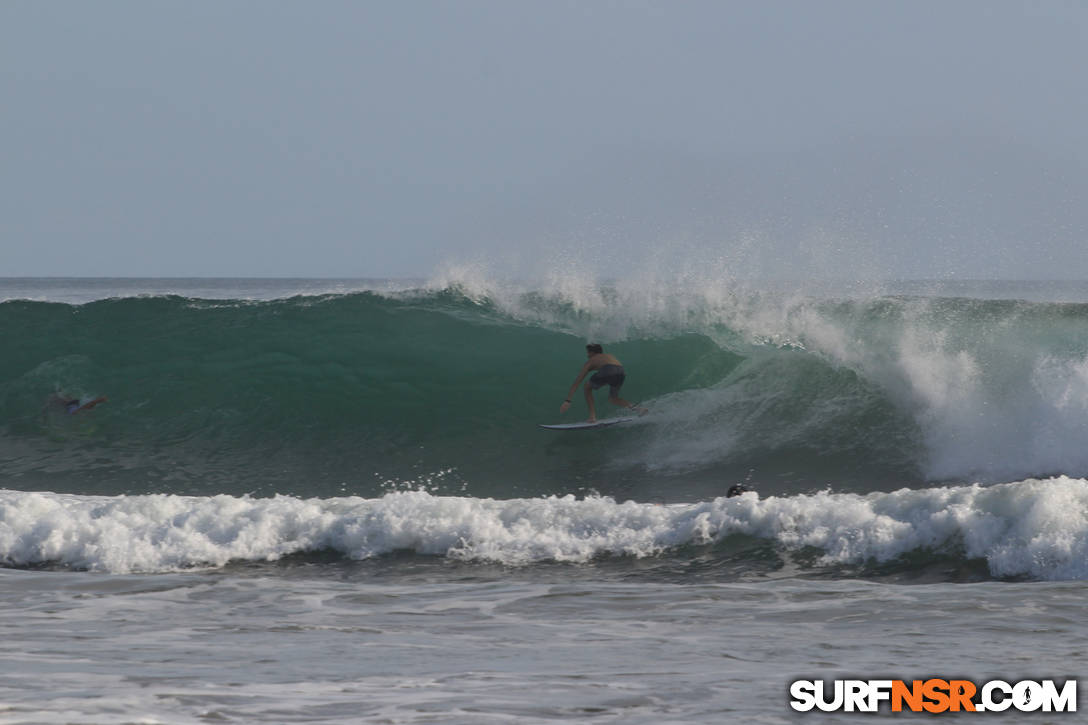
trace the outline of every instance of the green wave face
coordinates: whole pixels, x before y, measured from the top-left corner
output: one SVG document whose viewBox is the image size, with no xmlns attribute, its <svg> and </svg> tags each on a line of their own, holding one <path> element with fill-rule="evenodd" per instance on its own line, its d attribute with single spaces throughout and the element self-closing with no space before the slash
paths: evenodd
<svg viewBox="0 0 1088 725">
<path fill-rule="evenodd" d="M 555 418 L 566 389 L 584 359 L 582 343 L 568 335 L 516 323 L 464 299 L 439 294 L 401 302 L 365 293 L 343 297 L 303 298 L 263 303 L 218 303 L 169 298 L 107 300 L 80 306 L 26 302 L 0 304 L 3 338 L 20 342 L 4 354 L 0 369 L 4 459 L 19 484 L 64 489 L 74 473 L 100 491 L 244 492 L 322 495 L 333 492 L 371 494 L 381 485 L 430 483 L 461 488 L 485 472 L 495 494 L 529 490 L 540 476 L 524 475 L 528 466 L 545 464 L 547 443 L 534 424 Z M 614 345 L 612 351 L 639 359 L 639 396 L 653 396 L 715 374 L 718 370 L 672 370 L 669 359 L 679 355 L 725 370 L 732 358 L 701 337 L 689 336 L 680 340 Z M 109 396 L 109 403 L 72 417 L 44 408 L 54 392 L 73 397 Z"/>
<path fill-rule="evenodd" d="M 647 500 L 694 500 L 720 494 L 731 484 L 746 479 L 767 491 L 892 488 L 928 478 L 969 477 L 1022 429 L 1000 418 L 1030 402 L 1048 425 L 1088 398 L 1077 386 L 1087 329 L 1083 307 L 952 300 L 920 302 L 904 299 L 785 304 L 754 298 L 730 302 L 727 310 L 699 299 L 649 306 L 632 316 L 630 300 L 603 295 L 604 306 L 587 310 L 553 295 L 527 293 L 510 300 L 474 298 L 454 288 L 393 295 L 362 293 L 255 302 L 229 302 L 167 297 L 113 299 L 79 305 L 18 301 L 0 303 L 0 337 L 8 342 L 0 358 L 0 454 L 9 488 L 87 493 L 290 494 L 301 496 L 373 495 L 404 488 L 495 498 L 590 492 Z M 585 358 L 584 343 L 600 339 L 628 370 L 623 395 L 652 409 L 635 424 L 586 433 L 552 433 L 535 424 L 576 420 L 586 412 L 578 393 L 573 411 L 562 417 L 557 410 Z M 999 459 L 997 476 L 1019 460 L 1031 468 L 1087 466 L 1062 439 L 1057 449 Z M 110 397 L 93 411 L 67 416 L 46 403 L 53 395 Z M 960 449 L 941 447 L 954 432 L 979 460 L 958 460 Z M 996 411 L 999 423 L 975 420 L 982 409 Z M 612 414 L 603 391 L 596 397 L 602 415 Z"/>
</svg>

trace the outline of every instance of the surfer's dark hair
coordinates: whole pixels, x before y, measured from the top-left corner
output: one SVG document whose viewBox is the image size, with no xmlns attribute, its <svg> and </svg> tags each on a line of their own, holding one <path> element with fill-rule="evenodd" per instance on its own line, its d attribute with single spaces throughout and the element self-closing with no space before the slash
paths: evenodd
<svg viewBox="0 0 1088 725">
<path fill-rule="evenodd" d="M 603 348 L 600 344 L 596 343 L 586 344 L 586 351 L 595 354 L 599 354 L 603 353 Z"/>
</svg>

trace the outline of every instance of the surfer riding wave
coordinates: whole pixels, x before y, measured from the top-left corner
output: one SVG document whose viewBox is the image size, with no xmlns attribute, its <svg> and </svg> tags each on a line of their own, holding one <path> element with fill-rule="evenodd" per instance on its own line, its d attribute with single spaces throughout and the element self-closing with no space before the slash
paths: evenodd
<svg viewBox="0 0 1088 725">
<path fill-rule="evenodd" d="M 581 382 L 591 371 L 595 372 L 585 384 L 584 392 L 589 412 L 588 422 L 592 423 L 597 421 L 594 397 L 594 391 L 606 385 L 610 387 L 609 402 L 620 407 L 634 410 L 641 414 L 649 412 L 644 408 L 639 407 L 620 397 L 619 392 L 625 380 L 626 375 L 622 364 L 615 356 L 605 353 L 601 344 L 592 343 L 585 346 L 588 358 L 569 390 L 566 398 L 560 408 L 560 413 L 564 413 L 570 408 L 572 396 Z"/>
</svg>

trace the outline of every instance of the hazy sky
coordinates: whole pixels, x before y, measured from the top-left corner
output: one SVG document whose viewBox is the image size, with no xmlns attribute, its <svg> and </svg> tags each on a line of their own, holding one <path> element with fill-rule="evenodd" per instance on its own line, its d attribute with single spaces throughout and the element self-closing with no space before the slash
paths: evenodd
<svg viewBox="0 0 1088 725">
<path fill-rule="evenodd" d="M 428 276 L 445 265 L 483 260 L 520 275 L 573 266 L 606 275 L 713 261 L 741 274 L 1088 278 L 1088 3 L 963 1 L 677 2 L 329 2 L 54 2 L 0 1 L 0 276 Z"/>
</svg>

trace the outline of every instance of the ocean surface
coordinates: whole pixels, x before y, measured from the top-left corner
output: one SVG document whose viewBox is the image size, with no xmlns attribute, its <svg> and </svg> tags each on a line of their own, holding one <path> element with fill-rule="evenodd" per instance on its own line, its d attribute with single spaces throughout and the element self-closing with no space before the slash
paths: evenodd
<svg viewBox="0 0 1088 725">
<path fill-rule="evenodd" d="M 768 723 L 892 717 L 899 722 L 930 722 L 934 715 L 800 714 L 789 707 L 789 684 L 796 679 L 1084 679 L 1088 639 L 1088 283 L 992 281 L 799 284 L 702 278 L 508 281 L 460 268 L 428 280 L 0 279 L 0 723 Z M 558 409 L 585 358 L 585 343 L 599 342 L 626 365 L 624 396 L 651 411 L 633 423 L 592 431 L 552 432 L 536 426 L 586 417 L 580 391 L 565 416 Z M 1074 722 L 1083 714 L 1033 713 L 1031 723 Z M 943 715 L 1019 723 L 1025 714 Z M 64 401 L 108 400 L 71 416 Z M 617 414 L 601 391 L 596 400 L 602 417 Z"/>
</svg>

